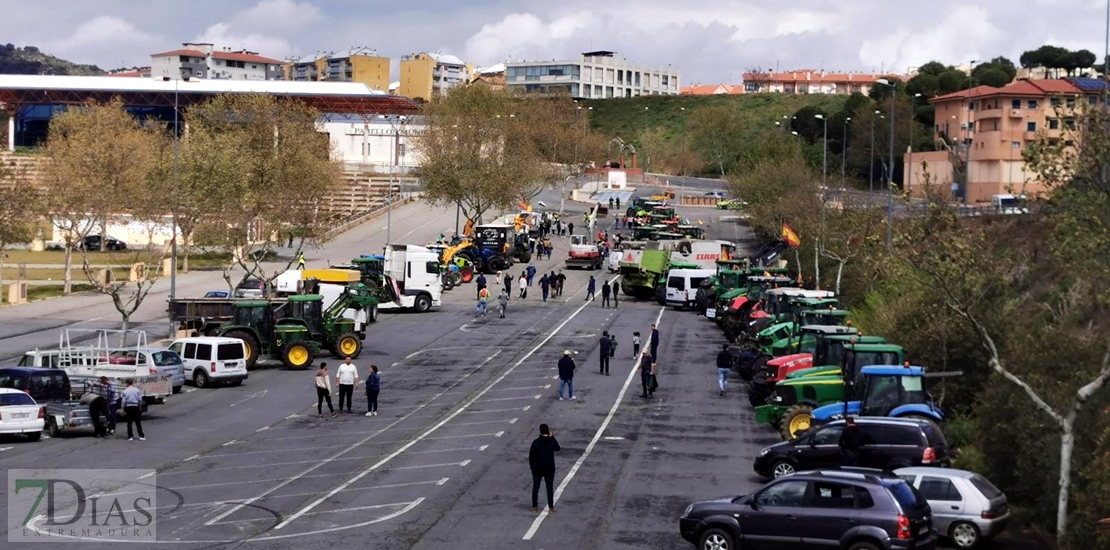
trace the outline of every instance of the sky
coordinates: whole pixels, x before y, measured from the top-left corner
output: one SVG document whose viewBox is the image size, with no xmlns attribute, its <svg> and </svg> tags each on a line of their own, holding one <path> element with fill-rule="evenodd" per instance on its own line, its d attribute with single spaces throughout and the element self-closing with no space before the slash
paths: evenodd
<svg viewBox="0 0 1110 550">
<path fill-rule="evenodd" d="M 1072 49 L 1086 48 L 1101 56 L 1105 48 L 1107 0 L 701 0 L 695 3 L 670 0 L 399 0 L 0 0 L 5 16 L 0 21 L 0 35 L 5 43 L 36 46 L 45 52 L 76 62 L 96 64 L 104 69 L 150 65 L 150 53 L 177 49 L 183 42 L 198 41 L 256 52 L 279 59 L 364 46 L 393 59 L 395 75 L 400 56 L 423 51 L 449 52 L 481 67 L 509 60 L 574 59 L 584 51 L 609 50 L 637 64 L 652 67 L 678 66 L 684 83 L 740 83 L 742 73 L 751 68 L 790 70 L 804 68 L 847 71 L 903 73 L 932 59 L 956 66 L 1005 54 L 1016 62 L 1021 53 L 1047 43 Z"/>
</svg>

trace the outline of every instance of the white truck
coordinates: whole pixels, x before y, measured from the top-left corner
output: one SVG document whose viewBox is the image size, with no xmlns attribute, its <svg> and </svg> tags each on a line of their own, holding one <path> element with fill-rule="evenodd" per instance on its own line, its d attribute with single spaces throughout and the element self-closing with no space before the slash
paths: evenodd
<svg viewBox="0 0 1110 550">
<path fill-rule="evenodd" d="M 442 305 L 442 278 L 439 272 L 439 254 L 423 246 L 394 244 L 387 246 L 384 257 L 384 272 L 397 300 L 390 302 L 381 302 L 378 307 L 382 310 L 406 309 L 422 313 Z"/>
</svg>

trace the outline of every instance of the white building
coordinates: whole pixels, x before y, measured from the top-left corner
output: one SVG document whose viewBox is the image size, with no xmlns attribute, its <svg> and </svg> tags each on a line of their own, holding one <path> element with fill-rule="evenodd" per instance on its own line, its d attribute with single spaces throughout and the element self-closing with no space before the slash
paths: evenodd
<svg viewBox="0 0 1110 550">
<path fill-rule="evenodd" d="M 652 95 L 678 95 L 681 89 L 679 69 L 669 65 L 664 68 L 650 68 L 632 64 L 627 59 L 614 57 L 615 52 L 605 51 L 584 52 L 580 60 L 554 61 L 515 62 L 506 63 L 506 85 L 511 89 L 544 94 L 567 93 L 576 98 L 592 99 Z"/>
<path fill-rule="evenodd" d="M 184 43 L 182 49 L 158 53 L 151 55 L 151 77 L 156 78 L 168 77 L 175 79 L 185 76 L 208 79 L 253 80 L 284 80 L 283 61 L 261 56 L 257 53 L 244 50 L 216 49 L 213 44 L 203 43 Z"/>
<path fill-rule="evenodd" d="M 418 117 L 408 117 L 404 119 L 375 117 L 367 119 L 357 116 L 349 116 L 332 114 L 325 117 L 320 126 L 320 130 L 328 134 L 332 147 L 332 158 L 343 162 L 348 169 L 357 170 L 371 170 L 382 173 L 389 173 L 391 163 L 395 173 L 407 173 L 418 167 L 421 161 L 420 154 L 412 144 L 411 137 L 423 131 L 423 126 Z M 396 151 L 390 149 L 395 143 Z"/>
</svg>

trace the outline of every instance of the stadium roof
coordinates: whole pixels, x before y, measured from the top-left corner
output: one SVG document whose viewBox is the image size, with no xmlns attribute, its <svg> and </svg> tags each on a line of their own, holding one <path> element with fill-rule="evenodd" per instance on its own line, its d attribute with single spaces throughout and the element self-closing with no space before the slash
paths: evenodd
<svg viewBox="0 0 1110 550">
<path fill-rule="evenodd" d="M 410 98 L 391 95 L 358 82 L 332 82 L 208 79 L 168 80 L 153 78 L 121 78 L 102 76 L 0 75 L 0 100 L 9 110 L 21 104 L 80 104 L 89 101 L 106 101 L 119 96 L 127 105 L 148 107 L 174 105 L 174 95 L 178 95 L 178 105 L 185 106 L 200 102 L 214 95 L 259 93 L 300 98 L 311 106 L 322 112 L 360 114 L 414 114 L 418 109 Z"/>
</svg>

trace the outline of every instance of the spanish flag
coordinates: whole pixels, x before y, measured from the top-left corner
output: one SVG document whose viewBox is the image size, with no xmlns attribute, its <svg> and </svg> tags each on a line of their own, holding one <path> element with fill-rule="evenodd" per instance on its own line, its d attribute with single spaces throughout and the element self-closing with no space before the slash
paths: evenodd
<svg viewBox="0 0 1110 550">
<path fill-rule="evenodd" d="M 792 247 L 796 248 L 800 246 L 801 241 L 797 234 L 783 221 L 782 228 L 782 239 Z"/>
</svg>

